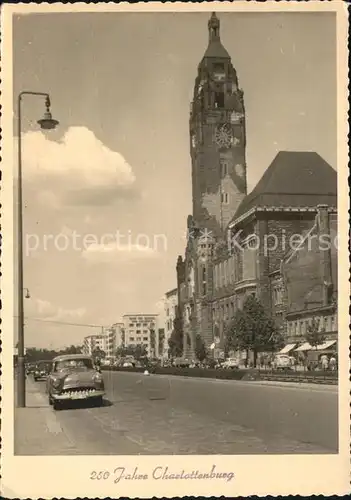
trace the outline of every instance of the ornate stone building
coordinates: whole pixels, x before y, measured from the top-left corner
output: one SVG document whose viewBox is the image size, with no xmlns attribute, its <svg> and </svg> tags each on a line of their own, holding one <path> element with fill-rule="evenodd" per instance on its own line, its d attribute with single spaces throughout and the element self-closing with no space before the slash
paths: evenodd
<svg viewBox="0 0 351 500">
<path fill-rule="evenodd" d="M 251 193 L 247 194 L 245 149 L 246 145 L 245 114 L 243 92 L 239 87 L 237 74 L 230 57 L 220 41 L 220 21 L 213 13 L 208 23 L 209 45 L 198 67 L 190 116 L 190 150 L 192 166 L 192 182 L 193 214 L 187 217 L 188 238 L 184 258 L 179 255 L 177 263 L 178 313 L 182 317 L 184 337 L 184 356 L 193 357 L 196 335 L 200 335 L 207 346 L 215 344 L 223 348 L 226 324 L 249 293 L 257 295 L 264 306 L 285 331 L 287 307 L 285 282 L 281 273 L 281 263 L 290 248 L 290 239 L 306 233 L 313 225 L 317 212 L 317 204 L 327 204 L 331 212 L 336 214 L 336 172 L 315 152 L 279 152 Z"/>
</svg>

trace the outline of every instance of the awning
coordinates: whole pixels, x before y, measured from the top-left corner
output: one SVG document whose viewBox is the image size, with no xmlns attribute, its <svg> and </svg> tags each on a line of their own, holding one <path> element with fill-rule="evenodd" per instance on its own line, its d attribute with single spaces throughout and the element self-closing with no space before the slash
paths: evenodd
<svg viewBox="0 0 351 500">
<path fill-rule="evenodd" d="M 296 345 L 296 343 L 292 344 L 288 344 L 283 348 L 280 350 L 278 354 L 285 354 L 291 351 Z"/>
<path fill-rule="evenodd" d="M 332 341 L 328 341 L 318 346 L 316 350 L 322 350 L 327 349 L 336 343 L 336 340 L 330 340 Z"/>
<path fill-rule="evenodd" d="M 326 342 L 315 347 L 312 347 L 309 343 L 305 343 L 303 344 L 294 351 L 308 351 L 310 350 L 315 351 L 319 351 L 324 350 L 330 347 L 336 343 L 336 340 L 332 340 L 330 341 L 326 341 Z"/>
<path fill-rule="evenodd" d="M 307 351 L 313 349 L 311 345 L 309 343 L 305 343 L 303 344 L 296 349 L 295 351 L 299 351 L 299 352 L 303 351 Z"/>
</svg>

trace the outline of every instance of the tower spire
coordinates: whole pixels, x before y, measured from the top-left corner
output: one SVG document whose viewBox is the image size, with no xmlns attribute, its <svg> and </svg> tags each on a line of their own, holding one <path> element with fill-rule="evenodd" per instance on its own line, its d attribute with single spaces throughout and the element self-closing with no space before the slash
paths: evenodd
<svg viewBox="0 0 351 500">
<path fill-rule="evenodd" d="M 209 42 L 215 41 L 219 41 L 220 39 L 220 22 L 218 18 L 217 17 L 215 12 L 212 12 L 211 18 L 210 18 L 208 22 L 209 36 Z"/>
</svg>

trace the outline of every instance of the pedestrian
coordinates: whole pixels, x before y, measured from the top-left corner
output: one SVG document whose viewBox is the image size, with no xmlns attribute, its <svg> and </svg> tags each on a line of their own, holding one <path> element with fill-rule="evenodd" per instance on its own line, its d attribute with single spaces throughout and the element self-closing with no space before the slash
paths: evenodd
<svg viewBox="0 0 351 500">
<path fill-rule="evenodd" d="M 321 356 L 321 362 L 322 368 L 323 370 L 327 370 L 329 364 L 327 354 L 326 356 L 325 354 Z"/>
<path fill-rule="evenodd" d="M 329 361 L 329 366 L 331 371 L 335 371 L 336 369 L 336 358 L 332 355 Z"/>
</svg>

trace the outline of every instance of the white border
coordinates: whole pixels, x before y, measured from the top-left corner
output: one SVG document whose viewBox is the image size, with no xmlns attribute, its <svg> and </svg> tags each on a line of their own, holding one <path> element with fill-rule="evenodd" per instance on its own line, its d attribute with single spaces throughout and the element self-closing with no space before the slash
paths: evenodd
<svg viewBox="0 0 351 500">
<path fill-rule="evenodd" d="M 23 4 L 2 6 L 2 100 L 3 107 L 2 156 L 2 227 L 4 235 L 12 235 L 13 221 L 12 203 L 13 199 L 12 172 L 9 166 L 13 166 L 12 91 L 12 15 L 21 13 L 123 11 L 133 12 L 168 11 L 196 12 L 201 11 L 271 12 L 284 11 L 333 11 L 337 14 L 338 130 L 338 211 L 340 235 L 339 272 L 339 343 L 340 356 L 339 407 L 339 451 L 338 455 L 212 456 L 136 456 L 122 457 L 104 456 L 14 457 L 13 452 L 13 374 L 12 359 L 13 345 L 11 333 L 13 329 L 13 243 L 11 237 L 5 237 L 2 249 L 2 348 L 2 468 L 2 495 L 7 498 L 98 497 L 136 497 L 215 496 L 281 495 L 346 494 L 350 489 L 350 479 L 349 382 L 349 320 L 348 307 L 349 287 L 345 270 L 349 269 L 348 254 L 348 193 L 345 188 L 348 184 L 347 110 L 347 7 L 342 1 L 301 3 L 269 2 L 262 4 L 241 1 L 234 3 L 175 3 L 105 4 L 89 5 L 82 3 L 70 5 L 52 4 Z M 94 469 L 113 469 L 118 466 L 132 467 L 136 465 L 145 472 L 151 472 L 156 465 L 167 464 L 171 469 L 193 468 L 194 464 L 205 471 L 215 463 L 218 469 L 235 471 L 236 479 L 230 482 L 186 481 L 156 481 L 121 483 L 89 481 L 89 472 Z"/>
</svg>

